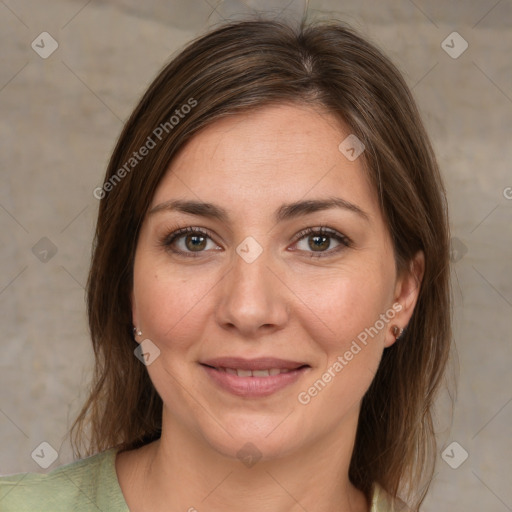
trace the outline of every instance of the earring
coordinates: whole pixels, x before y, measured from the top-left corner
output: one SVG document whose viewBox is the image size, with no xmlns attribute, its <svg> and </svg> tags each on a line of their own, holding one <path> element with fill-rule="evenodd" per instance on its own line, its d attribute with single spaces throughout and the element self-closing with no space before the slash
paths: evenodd
<svg viewBox="0 0 512 512">
<path fill-rule="evenodd" d="M 395 340 L 398 340 L 401 336 L 404 331 L 404 329 L 399 327 L 396 325 L 395 324 L 392 328 L 392 332 L 395 337 Z"/>
<path fill-rule="evenodd" d="M 134 326 L 133 329 L 134 336 L 141 336 L 142 334 L 143 333 Z"/>
</svg>

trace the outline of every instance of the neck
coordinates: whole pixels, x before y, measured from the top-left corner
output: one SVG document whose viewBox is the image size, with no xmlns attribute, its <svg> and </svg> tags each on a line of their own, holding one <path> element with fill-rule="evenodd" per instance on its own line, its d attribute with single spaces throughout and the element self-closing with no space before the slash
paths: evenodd
<svg viewBox="0 0 512 512">
<path fill-rule="evenodd" d="M 177 422 L 164 411 L 161 439 L 142 448 L 133 475 L 133 483 L 139 482 L 144 499 L 142 509 L 150 511 L 167 510 L 181 510 L 190 512 L 208 510 L 213 512 L 229 510 L 235 512 L 248 512 L 264 510 L 271 512 L 310 512 L 327 510 L 345 512 L 366 512 L 369 508 L 364 495 L 351 484 L 347 475 L 354 442 L 357 414 L 347 422 L 342 431 L 333 432 L 329 439 L 323 438 L 290 454 L 270 459 L 258 458 L 241 460 L 221 454 L 204 440 Z"/>
</svg>

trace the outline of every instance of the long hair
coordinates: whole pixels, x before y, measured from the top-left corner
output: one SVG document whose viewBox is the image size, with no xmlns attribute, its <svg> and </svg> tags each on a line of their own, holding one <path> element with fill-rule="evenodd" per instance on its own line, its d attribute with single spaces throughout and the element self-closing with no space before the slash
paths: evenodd
<svg viewBox="0 0 512 512">
<path fill-rule="evenodd" d="M 133 261 L 140 227 L 158 185 L 179 149 L 202 128 L 223 117 L 269 105 L 289 103 L 319 106 L 339 117 L 364 144 L 363 163 L 378 196 L 381 209 L 392 239 L 397 270 L 405 272 L 418 249 L 425 252 L 425 270 L 417 303 L 406 332 L 398 342 L 386 348 L 374 380 L 362 401 L 355 445 L 348 474 L 352 482 L 369 497 L 373 483 L 377 482 L 393 497 L 406 494 L 415 511 L 423 501 L 432 477 L 437 448 L 431 410 L 448 359 L 451 337 L 449 265 L 449 227 L 445 191 L 436 160 L 413 97 L 399 71 L 382 52 L 343 23 L 336 21 L 308 23 L 304 20 L 295 27 L 279 21 L 255 20 L 225 24 L 191 42 L 156 77 L 125 125 L 110 160 L 103 187 L 99 190 L 100 203 L 87 290 L 88 318 L 96 362 L 90 395 L 71 429 L 73 449 L 79 458 L 83 447 L 88 455 L 113 447 L 126 451 L 146 444 L 160 437 L 163 404 L 144 367 L 134 355 L 130 297 L 133 281 Z"/>
</svg>

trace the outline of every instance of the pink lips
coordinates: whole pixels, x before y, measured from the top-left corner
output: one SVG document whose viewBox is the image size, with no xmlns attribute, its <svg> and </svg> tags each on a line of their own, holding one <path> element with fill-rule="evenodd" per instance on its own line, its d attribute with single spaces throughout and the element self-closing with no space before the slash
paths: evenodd
<svg viewBox="0 0 512 512">
<path fill-rule="evenodd" d="M 247 359 L 232 357 L 226 357 L 206 360 L 200 363 L 212 380 L 223 389 L 241 397 L 264 397 L 272 394 L 297 381 L 310 367 L 307 363 L 268 357 L 253 359 Z"/>
</svg>

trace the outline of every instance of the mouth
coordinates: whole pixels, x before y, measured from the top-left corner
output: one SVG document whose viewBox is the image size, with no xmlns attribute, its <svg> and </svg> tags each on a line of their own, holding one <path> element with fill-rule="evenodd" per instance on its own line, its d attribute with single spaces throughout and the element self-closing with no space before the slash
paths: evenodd
<svg viewBox="0 0 512 512">
<path fill-rule="evenodd" d="M 266 377 L 278 375 L 282 373 L 288 373 L 295 370 L 278 368 L 274 368 L 258 370 L 247 370 L 236 368 L 210 367 L 218 371 L 225 372 L 232 375 L 236 375 L 239 377 Z M 303 368 L 303 366 L 296 368 L 298 369 Z"/>
<path fill-rule="evenodd" d="M 294 383 L 312 367 L 308 364 L 303 362 L 272 358 L 245 359 L 229 357 L 213 359 L 199 362 L 214 383 L 223 390 L 235 395 L 247 398 L 266 397 Z"/>
</svg>

